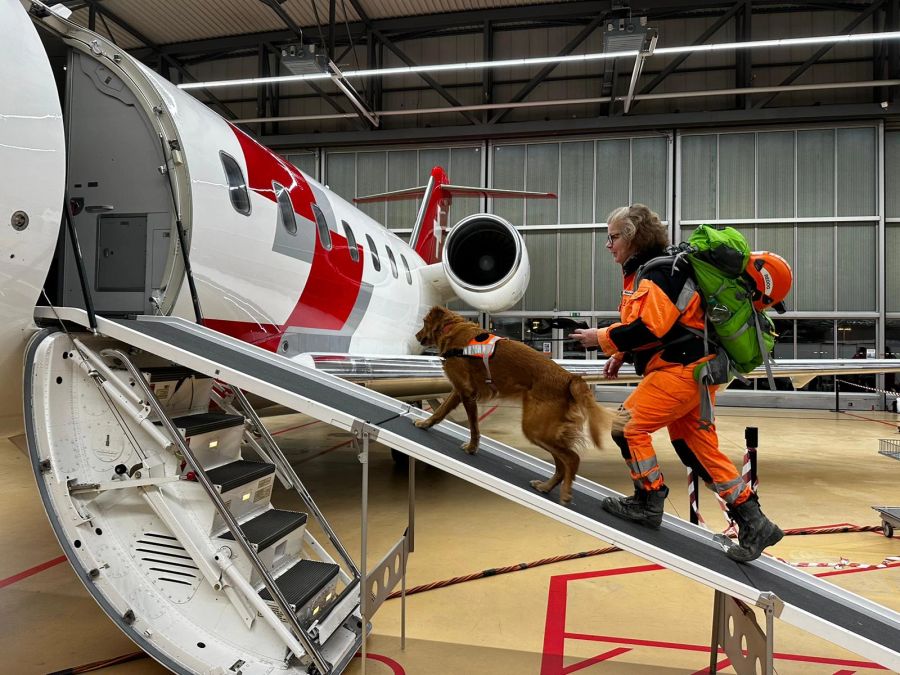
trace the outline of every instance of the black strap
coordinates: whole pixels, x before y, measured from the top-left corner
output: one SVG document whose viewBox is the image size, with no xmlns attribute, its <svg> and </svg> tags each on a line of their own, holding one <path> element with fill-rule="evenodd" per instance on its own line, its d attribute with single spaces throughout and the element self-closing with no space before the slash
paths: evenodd
<svg viewBox="0 0 900 675">
<path fill-rule="evenodd" d="M 463 350 L 459 348 L 455 348 L 447 351 L 441 354 L 441 358 L 460 357 L 465 355 Z"/>
</svg>

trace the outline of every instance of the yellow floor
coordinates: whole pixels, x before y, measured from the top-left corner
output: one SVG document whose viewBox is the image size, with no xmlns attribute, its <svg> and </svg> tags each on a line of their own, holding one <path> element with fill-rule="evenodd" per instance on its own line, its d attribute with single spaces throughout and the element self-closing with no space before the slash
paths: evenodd
<svg viewBox="0 0 900 675">
<path fill-rule="evenodd" d="M 401 600 L 387 600 L 375 617 L 368 644 L 367 674 L 511 673 L 697 673 L 708 666 L 713 591 L 670 571 L 653 569 L 632 554 L 615 552 L 546 564 L 417 593 L 406 600 L 406 648 L 401 650 Z M 738 465 L 744 453 L 743 429 L 752 424 L 760 429 L 759 465 L 761 502 L 765 512 L 785 529 L 837 524 L 881 525 L 874 504 L 900 505 L 900 463 L 877 453 L 880 438 L 900 438 L 894 414 L 719 408 L 718 426 L 723 448 Z M 99 610 L 66 563 L 57 563 L 61 552 L 46 521 L 26 457 L 11 442 L 0 442 L 0 529 L 3 545 L 0 555 L 0 648 L 6 673 L 46 673 L 132 653 L 137 649 Z M 415 550 L 408 565 L 408 588 L 484 571 L 605 548 L 606 544 L 428 466 L 416 467 Z M 352 555 L 360 551 L 360 465 L 344 434 L 296 415 L 267 420 L 300 475 Z M 407 474 L 377 445 L 370 456 L 369 562 L 375 564 L 402 533 L 407 521 Z M 878 532 L 787 537 L 770 552 L 792 563 L 827 563 L 831 568 L 811 568 L 810 572 L 827 572 L 841 561 L 875 565 L 900 553 L 900 535 L 889 541 Z M 774 629 L 777 673 L 861 673 L 883 671 L 854 654 L 776 620 Z M 900 566 L 829 576 L 830 582 L 900 611 Z M 630 491 L 630 481 L 617 449 L 585 453 L 580 474 L 621 491 Z M 689 514 L 684 472 L 663 431 L 656 444 L 671 491 L 666 511 L 685 518 Z M 517 408 L 503 405 L 484 419 L 482 432 L 545 458 L 545 453 L 522 442 Z M 109 673 L 156 673 L 165 671 L 148 658 L 103 669 Z M 720 530 L 726 525 L 710 493 L 701 492 L 701 510 L 712 527 Z M 345 672 L 362 673 L 360 658 Z"/>
</svg>

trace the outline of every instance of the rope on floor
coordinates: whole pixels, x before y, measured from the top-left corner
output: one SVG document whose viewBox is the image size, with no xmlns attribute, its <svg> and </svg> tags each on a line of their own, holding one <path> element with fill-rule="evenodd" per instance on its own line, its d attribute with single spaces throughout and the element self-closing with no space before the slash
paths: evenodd
<svg viewBox="0 0 900 675">
<path fill-rule="evenodd" d="M 119 664 L 141 659 L 149 657 L 144 651 L 138 651 L 82 665 L 48 673 L 48 675 L 76 675 L 91 672 Z"/>
<path fill-rule="evenodd" d="M 622 550 L 614 545 L 604 548 L 547 558 L 531 562 L 525 562 L 498 568 L 492 568 L 479 572 L 416 586 L 406 590 L 405 595 L 410 595 L 479 579 L 523 570 L 545 565 L 574 559 L 585 558 L 620 551 Z M 786 536 L 846 533 L 881 532 L 881 526 L 864 526 L 848 524 L 817 526 L 784 530 Z M 401 591 L 396 591 L 387 596 L 387 600 L 401 597 Z M 823 564 L 797 564 L 804 566 L 833 566 L 824 562 Z M 843 566 L 856 566 L 861 564 L 842 561 Z M 776 558 L 780 561 L 791 564 L 780 558 Z"/>
<path fill-rule="evenodd" d="M 530 562 L 525 562 L 498 568 L 490 568 L 480 572 L 417 586 L 406 590 L 406 595 L 409 595 L 474 580 L 523 570 L 553 563 L 605 554 L 622 550 L 614 545 L 604 548 L 552 557 Z M 393 599 L 401 596 L 401 591 L 395 591 L 385 599 Z"/>
</svg>

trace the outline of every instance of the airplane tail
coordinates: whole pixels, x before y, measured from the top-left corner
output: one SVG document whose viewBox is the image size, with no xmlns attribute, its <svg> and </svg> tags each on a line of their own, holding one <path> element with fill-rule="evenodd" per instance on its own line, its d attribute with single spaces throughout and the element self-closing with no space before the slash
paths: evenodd
<svg viewBox="0 0 900 675">
<path fill-rule="evenodd" d="M 352 200 L 357 204 L 418 199 L 422 199 L 410 240 L 410 244 L 422 259 L 429 265 L 441 261 L 444 241 L 448 230 L 447 219 L 453 196 L 468 197 L 482 196 L 496 198 L 525 198 L 554 199 L 558 197 L 553 193 L 546 193 L 450 185 L 448 176 L 442 167 L 436 165 L 432 170 L 427 185 L 356 198 Z"/>
</svg>

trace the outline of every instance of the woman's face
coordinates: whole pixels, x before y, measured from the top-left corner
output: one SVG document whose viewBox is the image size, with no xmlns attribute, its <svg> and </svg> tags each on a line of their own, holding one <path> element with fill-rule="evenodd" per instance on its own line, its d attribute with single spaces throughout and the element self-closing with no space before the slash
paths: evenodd
<svg viewBox="0 0 900 675">
<path fill-rule="evenodd" d="M 630 242 L 625 240 L 622 234 L 622 226 L 621 222 L 610 222 L 608 226 L 607 242 L 606 246 L 612 255 L 616 263 L 620 265 L 624 264 L 633 253 Z"/>
</svg>

